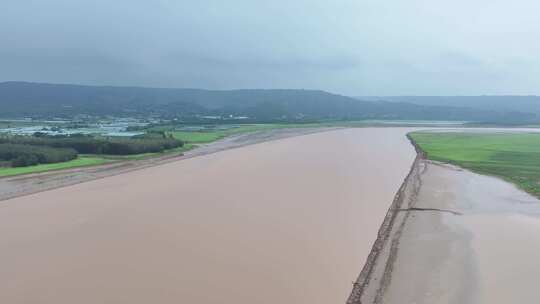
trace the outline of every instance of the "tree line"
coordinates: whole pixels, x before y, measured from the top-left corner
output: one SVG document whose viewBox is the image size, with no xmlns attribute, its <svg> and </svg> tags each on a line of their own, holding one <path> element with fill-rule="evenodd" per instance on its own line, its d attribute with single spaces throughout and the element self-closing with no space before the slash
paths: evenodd
<svg viewBox="0 0 540 304">
<path fill-rule="evenodd" d="M 99 154 L 122 155 L 127 155 L 156 152 L 162 152 L 165 150 L 176 148 L 183 146 L 183 142 L 173 138 L 100 138 L 88 136 L 46 136 L 42 137 L 30 136 L 16 136 L 7 138 L 0 138 L 0 143 L 7 143 L 37 146 L 46 146 L 56 148 L 71 148 L 82 154 Z"/>
<path fill-rule="evenodd" d="M 7 143 L 0 143 L 0 161 L 8 164 L 12 167 L 19 167 L 30 166 L 40 164 L 63 162 L 75 159 L 78 155 L 77 151 L 71 148 L 55 148 L 43 146 L 37 146 L 17 144 Z"/>
<path fill-rule="evenodd" d="M 126 155 L 161 152 L 183 146 L 183 142 L 174 138 L 165 136 L 154 136 L 131 138 L 121 138 L 99 137 L 80 135 L 76 135 L 50 136 L 42 134 L 37 134 L 33 136 L 12 136 L 0 137 L 0 162 L 4 163 L 8 162 L 12 166 L 28 166 L 43 163 L 51 163 L 67 161 L 77 158 L 78 154 L 93 154 Z"/>
</svg>

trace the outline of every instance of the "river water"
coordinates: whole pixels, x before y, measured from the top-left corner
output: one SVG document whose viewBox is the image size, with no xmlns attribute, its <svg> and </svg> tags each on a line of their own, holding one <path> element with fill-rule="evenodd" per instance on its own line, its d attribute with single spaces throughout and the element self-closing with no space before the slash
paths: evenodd
<svg viewBox="0 0 540 304">
<path fill-rule="evenodd" d="M 313 304 L 344 303 L 375 239 L 380 225 L 415 156 L 415 151 L 406 138 L 407 128 L 363 128 L 331 131 L 268 142 L 230 150 L 0 202 L 0 303 L 158 303 Z"/>
</svg>

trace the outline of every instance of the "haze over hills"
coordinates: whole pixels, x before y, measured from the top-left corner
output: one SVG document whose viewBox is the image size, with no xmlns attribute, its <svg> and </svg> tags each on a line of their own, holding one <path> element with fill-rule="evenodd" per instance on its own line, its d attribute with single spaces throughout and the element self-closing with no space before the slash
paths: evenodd
<svg viewBox="0 0 540 304">
<path fill-rule="evenodd" d="M 540 96 L 530 95 L 497 95 L 493 96 L 485 95 L 480 96 L 364 96 L 356 97 L 360 100 L 377 101 L 383 100 L 393 102 L 401 102 L 432 106 L 447 106 L 466 107 L 478 109 L 489 110 L 504 111 L 511 112 L 511 111 L 540 114 Z"/>
<path fill-rule="evenodd" d="M 475 107 L 469 107 L 462 103 L 456 106 L 449 104 L 416 104 L 393 99 L 383 100 L 363 100 L 316 90 L 265 90 L 259 89 L 218 91 L 214 90 L 95 86 L 16 82 L 2 82 L 0 86 L 0 117 L 72 117 L 78 115 L 134 117 L 190 118 L 210 115 L 224 117 L 246 117 L 253 121 L 301 121 L 333 119 L 405 119 L 448 120 L 494 122 L 531 122 L 536 120 L 536 114 L 505 109 L 495 109 Z"/>
</svg>

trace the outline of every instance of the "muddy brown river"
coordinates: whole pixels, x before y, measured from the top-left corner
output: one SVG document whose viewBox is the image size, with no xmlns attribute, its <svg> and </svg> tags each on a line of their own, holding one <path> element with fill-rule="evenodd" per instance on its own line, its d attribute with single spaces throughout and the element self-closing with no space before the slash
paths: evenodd
<svg viewBox="0 0 540 304">
<path fill-rule="evenodd" d="M 405 136 L 409 128 L 363 128 L 331 131 L 268 142 L 225 151 L 0 202 L 0 303 L 159 303 L 312 304 L 344 303 L 376 237 L 378 229 L 415 156 L 415 152 Z"/>
</svg>

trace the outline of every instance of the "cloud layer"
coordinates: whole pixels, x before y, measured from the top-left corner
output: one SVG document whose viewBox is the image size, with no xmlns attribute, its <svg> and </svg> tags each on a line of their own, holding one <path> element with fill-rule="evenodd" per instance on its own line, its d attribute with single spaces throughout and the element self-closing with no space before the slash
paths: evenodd
<svg viewBox="0 0 540 304">
<path fill-rule="evenodd" d="M 532 0 L 501 1 L 497 0 L 455 1 L 431 0 L 387 1 L 365 0 L 273 0 L 218 0 L 181 1 L 97 0 L 4 0 L 0 12 L 0 81 L 17 80 L 70 83 L 225 89 L 238 88 L 298 88 L 321 89 L 352 95 L 467 95 L 490 94 L 540 94 L 540 23 L 536 14 L 540 9 L 540 2 Z"/>
</svg>

